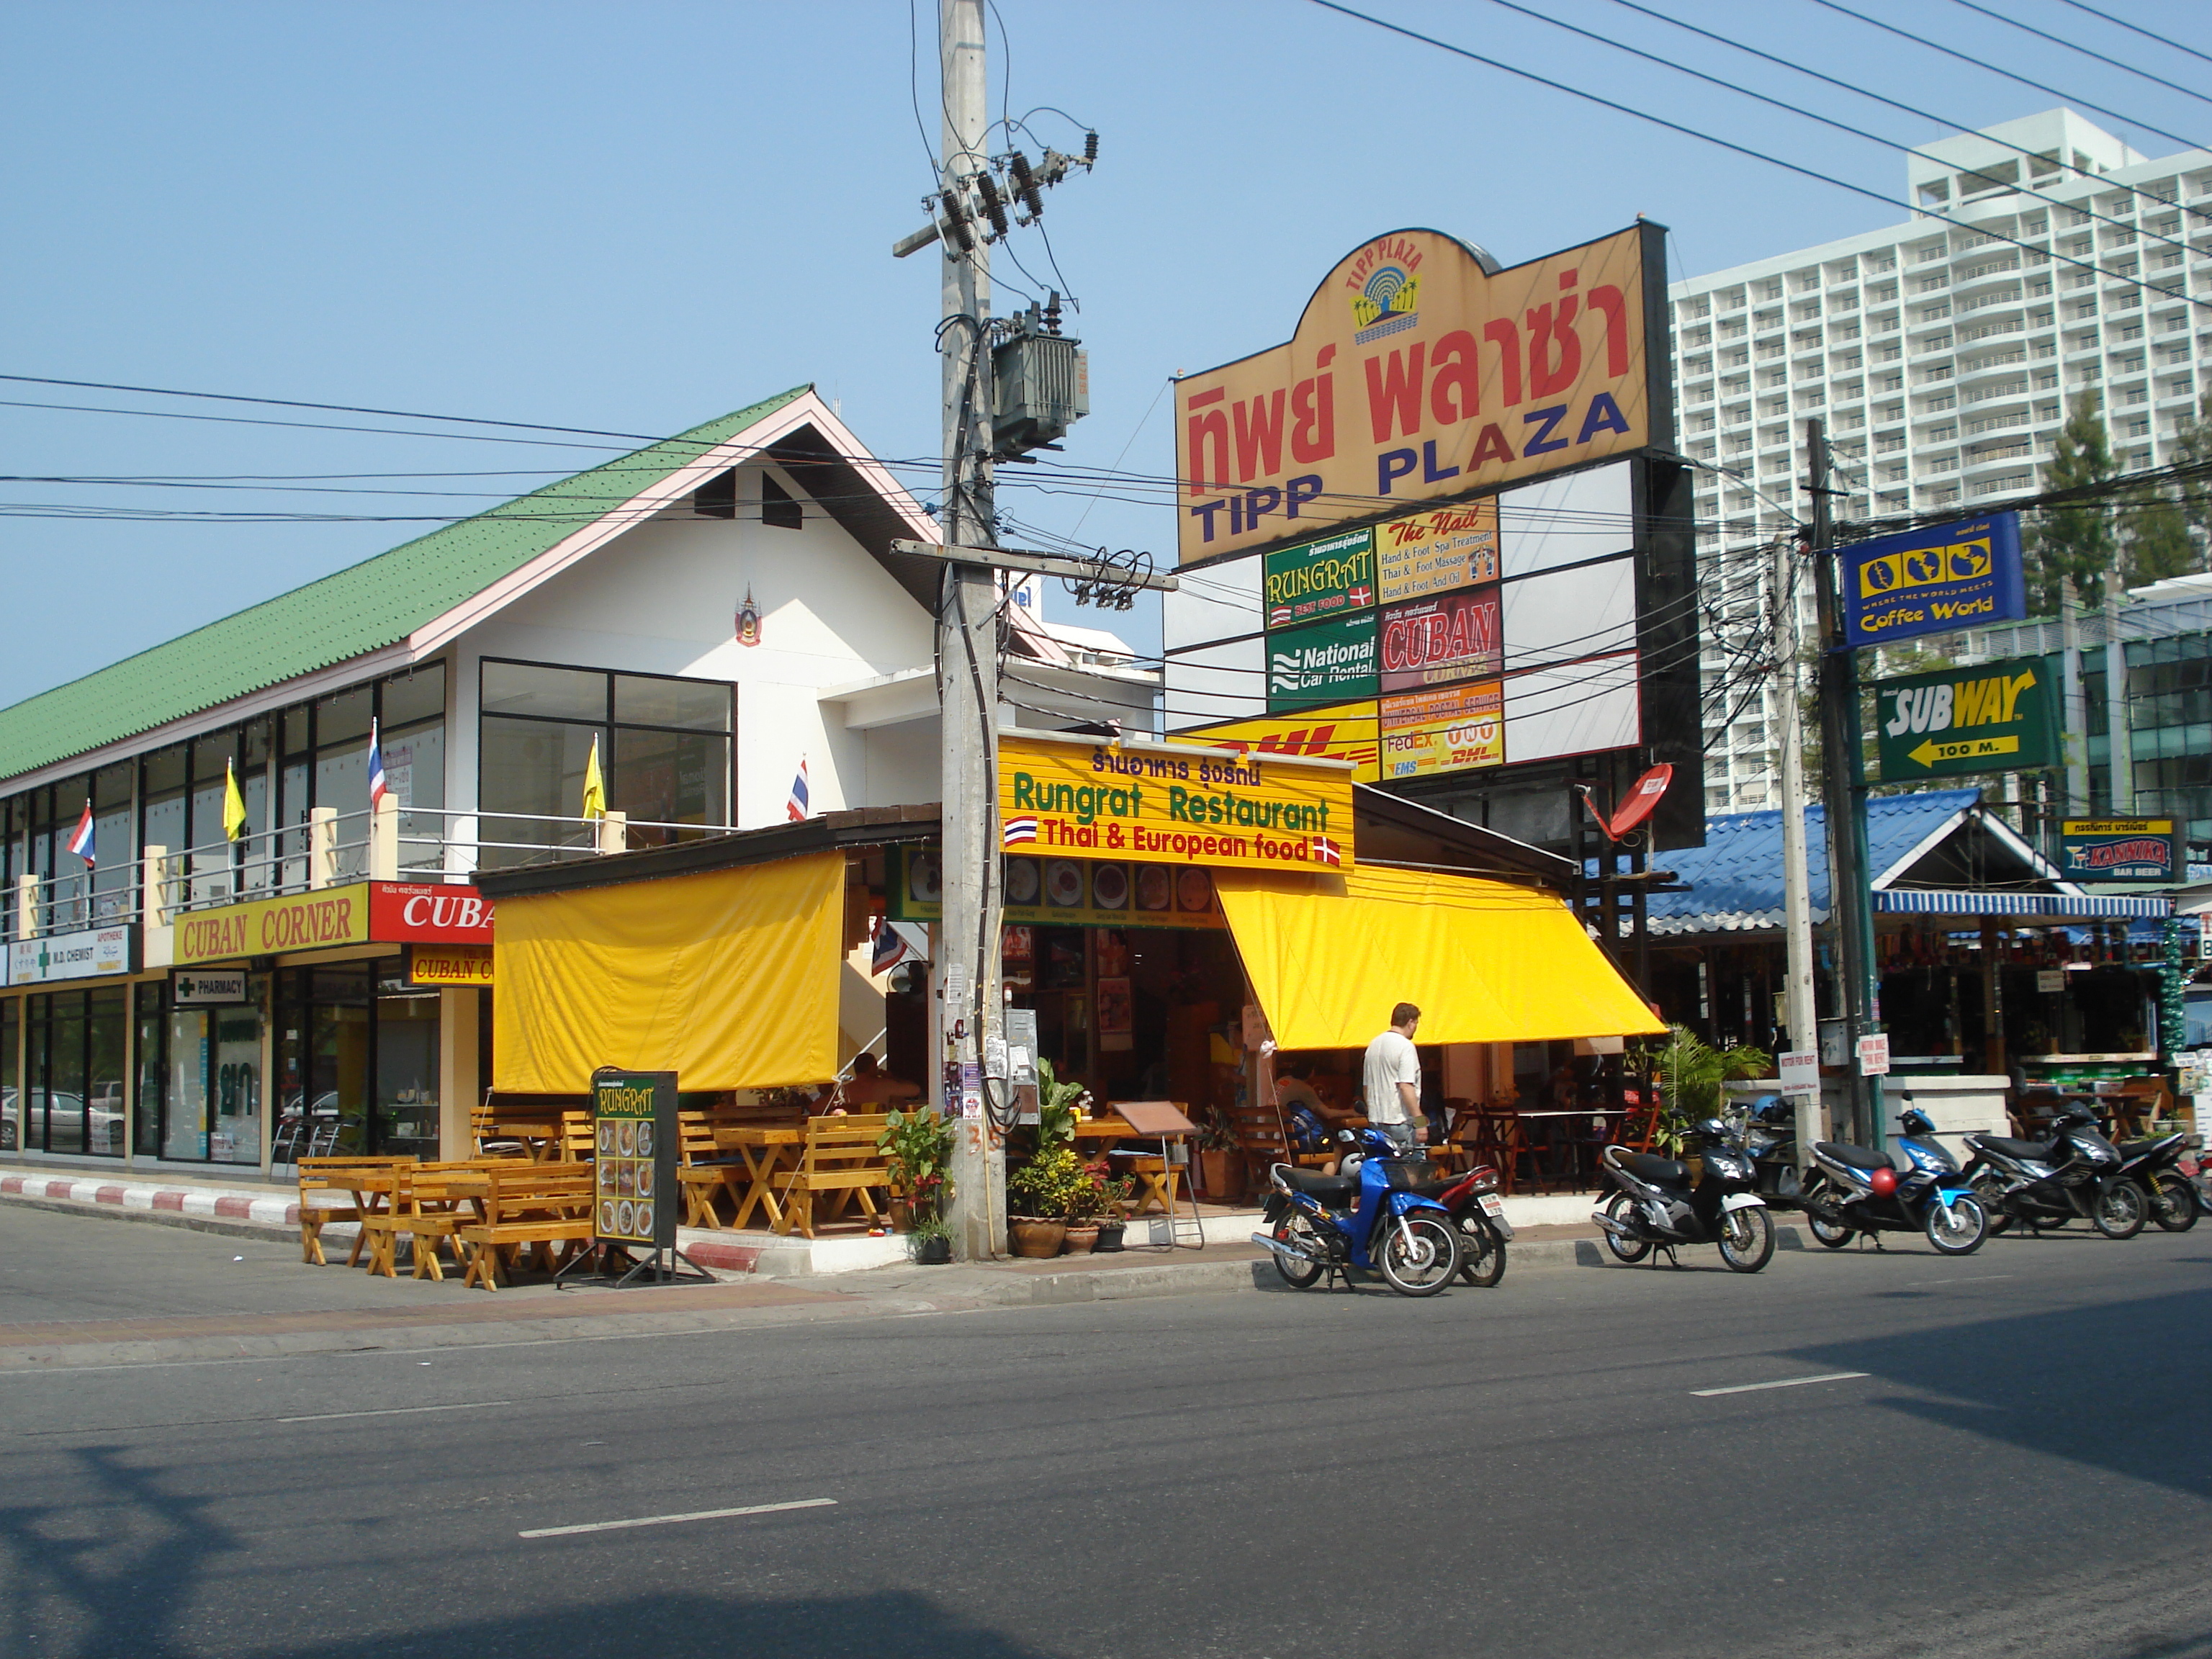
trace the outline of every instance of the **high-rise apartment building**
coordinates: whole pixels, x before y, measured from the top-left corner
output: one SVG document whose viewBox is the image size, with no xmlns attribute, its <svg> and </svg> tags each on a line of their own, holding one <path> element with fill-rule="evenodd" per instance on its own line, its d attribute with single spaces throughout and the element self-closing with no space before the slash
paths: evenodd
<svg viewBox="0 0 2212 1659">
<path fill-rule="evenodd" d="M 2165 462 L 2179 423 L 2197 410 L 2201 374 L 2211 369 L 2212 151 L 2193 150 L 2152 161 L 2069 111 L 2058 109 L 1929 145 L 1907 158 L 1911 221 L 1673 284 L 1681 447 L 1699 467 L 1700 566 L 1724 626 L 1708 632 L 1704 672 L 1708 687 L 1727 680 L 1730 635 L 1759 628 L 1765 602 L 1765 561 L 1755 550 L 1807 511 L 1805 418 L 1826 416 L 1838 471 L 1833 510 L 1840 520 L 1994 508 L 2034 489 L 2072 397 L 2097 389 L 2117 455 L 2129 470 Z M 1746 684 L 1708 707 L 1705 779 L 1709 811 L 1771 806 L 1773 711 L 1769 693 Z M 1799 596 L 1809 624 L 1810 590 Z"/>
</svg>

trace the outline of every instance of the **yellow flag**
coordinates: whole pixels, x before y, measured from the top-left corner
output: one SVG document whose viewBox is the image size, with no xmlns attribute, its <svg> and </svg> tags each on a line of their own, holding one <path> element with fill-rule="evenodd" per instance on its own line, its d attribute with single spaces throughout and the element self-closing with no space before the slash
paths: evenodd
<svg viewBox="0 0 2212 1659">
<path fill-rule="evenodd" d="M 222 817 L 227 838 L 234 842 L 240 838 L 246 821 L 246 811 L 235 775 L 234 764 L 227 760 Z"/>
<path fill-rule="evenodd" d="M 581 816 L 586 818 L 603 818 L 606 811 L 604 782 L 600 765 L 598 737 L 594 734 L 584 775 Z"/>
</svg>

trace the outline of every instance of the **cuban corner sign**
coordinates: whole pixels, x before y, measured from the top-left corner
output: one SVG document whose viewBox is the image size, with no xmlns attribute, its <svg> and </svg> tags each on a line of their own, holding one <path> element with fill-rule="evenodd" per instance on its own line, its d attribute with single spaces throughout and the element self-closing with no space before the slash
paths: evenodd
<svg viewBox="0 0 2212 1659">
<path fill-rule="evenodd" d="M 1351 768 L 1347 763 L 1163 744 L 1103 744 L 1008 732 L 1001 736 L 999 764 L 999 807 L 1004 851 L 1024 855 L 1270 869 L 1348 868 L 1354 861 Z"/>
<path fill-rule="evenodd" d="M 1500 675 L 1503 665 L 1499 587 L 1492 586 L 1403 603 L 1382 612 L 1379 627 L 1379 685 L 1387 694 Z"/>
<path fill-rule="evenodd" d="M 2177 823 L 2171 818 L 2061 820 L 2060 878 L 2077 882 L 2139 882 L 2170 884 L 2181 879 Z"/>
<path fill-rule="evenodd" d="M 1872 646 L 2027 616 L 2017 514 L 2007 513 L 1893 535 L 1847 546 L 1840 550 L 1847 644 L 1853 647 Z"/>
<path fill-rule="evenodd" d="M 2022 659 L 1878 681 L 1873 684 L 1880 775 L 1885 783 L 1947 775 L 2039 769 L 2060 763 L 2056 717 L 2057 704 L 2049 670 L 2041 659 Z"/>
<path fill-rule="evenodd" d="M 377 942 L 416 942 L 489 946 L 495 904 L 469 885 L 379 882 L 363 882 L 258 900 L 182 915 L 174 924 L 174 961 L 179 966 Z"/>
<path fill-rule="evenodd" d="M 1269 629 L 1290 627 L 1374 606 L 1376 600 L 1376 572 L 1373 532 L 1364 529 L 1270 553 L 1265 562 L 1264 584 L 1265 625 Z"/>
<path fill-rule="evenodd" d="M 1344 257 L 1314 291 L 1289 342 L 1176 382 L 1179 558 L 1183 564 L 1282 543 L 1395 505 L 1471 495 L 1506 483 L 1673 441 L 1666 354 L 1647 345 L 1663 334 L 1663 230 L 1649 223 L 1510 269 L 1491 270 L 1468 246 L 1436 230 L 1405 229 L 1378 236 Z"/>
</svg>

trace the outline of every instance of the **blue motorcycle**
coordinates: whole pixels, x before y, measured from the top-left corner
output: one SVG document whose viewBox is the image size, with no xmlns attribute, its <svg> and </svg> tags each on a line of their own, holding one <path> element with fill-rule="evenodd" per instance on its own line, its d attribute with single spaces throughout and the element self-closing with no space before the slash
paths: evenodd
<svg viewBox="0 0 2212 1659">
<path fill-rule="evenodd" d="M 1392 1290 L 1408 1297 L 1432 1296 L 1444 1288 L 1460 1267 L 1459 1232 L 1445 1206 L 1416 1188 L 1432 1183 L 1425 1158 L 1406 1158 L 1386 1135 L 1373 1130 L 1338 1132 L 1342 1150 L 1339 1174 L 1328 1175 L 1276 1164 L 1263 1216 L 1267 1230 L 1251 1237 L 1271 1252 L 1283 1279 L 1294 1288 L 1310 1288 L 1325 1274 L 1350 1282 L 1351 1268 L 1379 1271 Z"/>
</svg>

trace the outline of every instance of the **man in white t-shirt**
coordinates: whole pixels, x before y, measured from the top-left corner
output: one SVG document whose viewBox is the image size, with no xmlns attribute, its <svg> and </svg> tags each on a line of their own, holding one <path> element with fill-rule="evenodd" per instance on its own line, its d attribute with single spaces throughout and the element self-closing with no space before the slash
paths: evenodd
<svg viewBox="0 0 2212 1659">
<path fill-rule="evenodd" d="M 1426 1139 L 1426 1127 L 1419 1100 L 1420 1071 L 1418 1053 L 1413 1040 L 1421 1015 L 1419 1008 L 1409 1003 L 1400 1003 L 1393 1011 L 1390 1027 L 1371 1041 L 1364 1052 L 1364 1091 L 1366 1115 L 1372 1124 L 1390 1137 L 1402 1150 L 1410 1151 Z"/>
</svg>

